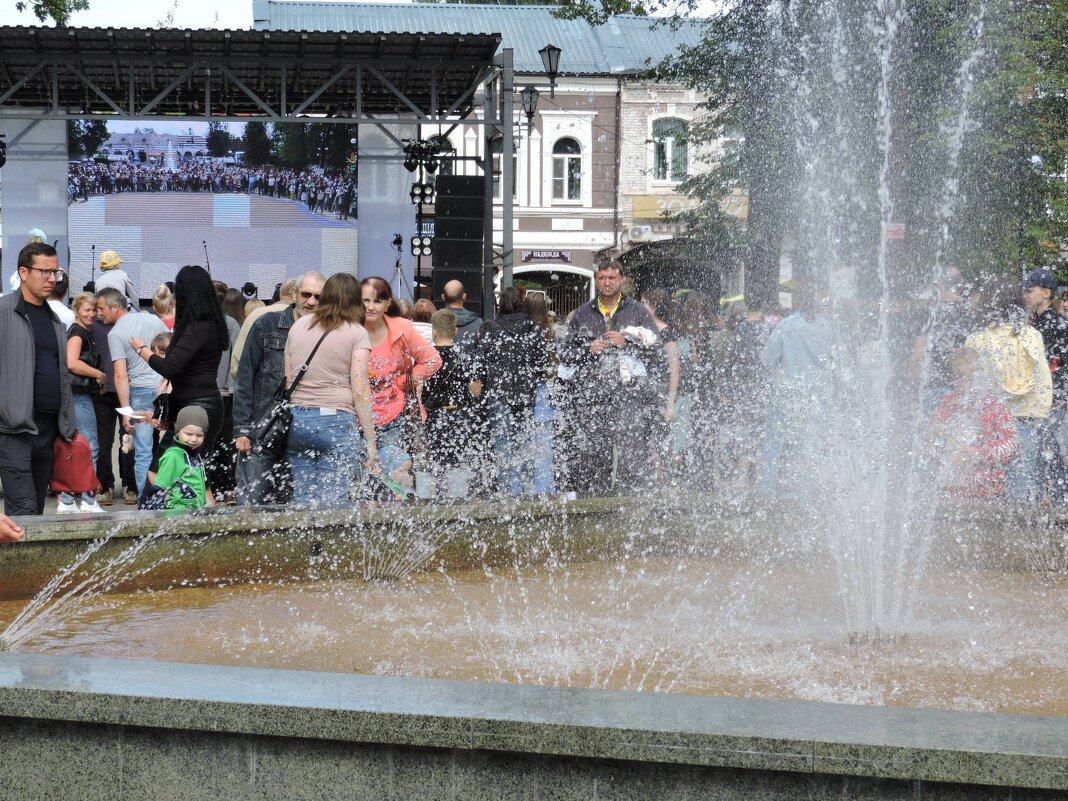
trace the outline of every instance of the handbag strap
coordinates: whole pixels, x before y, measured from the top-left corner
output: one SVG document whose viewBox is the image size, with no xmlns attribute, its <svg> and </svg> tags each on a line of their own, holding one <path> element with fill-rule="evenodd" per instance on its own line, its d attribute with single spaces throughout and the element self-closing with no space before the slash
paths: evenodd
<svg viewBox="0 0 1068 801">
<path fill-rule="evenodd" d="M 321 336 L 308 357 L 299 369 L 297 374 L 289 388 L 285 391 L 283 396 L 284 400 L 288 402 L 307 370 L 310 363 L 329 332 L 327 331 Z"/>
</svg>

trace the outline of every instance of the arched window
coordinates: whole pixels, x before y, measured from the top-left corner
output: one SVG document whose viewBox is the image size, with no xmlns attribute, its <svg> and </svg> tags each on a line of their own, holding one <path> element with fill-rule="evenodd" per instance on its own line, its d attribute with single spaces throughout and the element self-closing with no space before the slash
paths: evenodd
<svg viewBox="0 0 1068 801">
<path fill-rule="evenodd" d="M 581 181 L 582 163 L 581 148 L 576 140 L 569 138 L 564 138 L 557 141 L 553 148 L 552 196 L 553 200 L 581 200 Z"/>
<path fill-rule="evenodd" d="M 491 146 L 493 178 L 493 199 L 501 199 L 500 183 L 501 179 L 503 142 L 503 137 L 493 138 Z M 513 177 L 513 199 L 518 197 L 518 159 L 516 154 L 518 147 L 517 142 L 513 139 L 512 173 Z"/>
<path fill-rule="evenodd" d="M 678 182 L 684 180 L 688 174 L 688 128 L 686 120 L 670 117 L 654 120 L 652 128 L 653 148 L 653 180 Z"/>
</svg>

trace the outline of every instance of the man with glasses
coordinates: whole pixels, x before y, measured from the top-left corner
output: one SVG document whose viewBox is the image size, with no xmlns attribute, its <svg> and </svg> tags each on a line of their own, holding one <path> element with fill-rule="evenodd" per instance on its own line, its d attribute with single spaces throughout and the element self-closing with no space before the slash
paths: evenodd
<svg viewBox="0 0 1068 801">
<path fill-rule="evenodd" d="M 301 275 L 298 281 L 296 302 L 280 311 L 264 314 L 253 323 L 240 357 L 234 392 L 234 418 L 235 446 L 239 452 L 237 498 L 241 505 L 257 505 L 288 502 L 290 493 L 288 465 L 259 450 L 251 436 L 252 430 L 273 406 L 275 394 L 284 379 L 284 349 L 294 320 L 316 309 L 326 279 L 319 271 L 310 271 Z"/>
<path fill-rule="evenodd" d="M 298 279 L 288 278 L 276 288 L 278 299 L 269 305 L 257 308 L 248 313 L 242 325 L 237 339 L 231 349 L 230 362 L 230 371 L 232 376 L 236 378 L 241 355 L 243 351 L 250 331 L 255 321 L 265 314 L 282 311 L 298 301 Z"/>
<path fill-rule="evenodd" d="M 41 515 L 43 511 L 54 460 L 54 443 L 59 435 L 69 442 L 77 432 L 66 355 L 66 331 L 47 302 L 60 275 L 56 250 L 44 242 L 35 242 L 25 246 L 19 254 L 17 264 L 20 285 L 18 291 L 0 298 L 0 462 L 0 481 L 3 487 L 6 513 L 10 515 Z"/>
</svg>

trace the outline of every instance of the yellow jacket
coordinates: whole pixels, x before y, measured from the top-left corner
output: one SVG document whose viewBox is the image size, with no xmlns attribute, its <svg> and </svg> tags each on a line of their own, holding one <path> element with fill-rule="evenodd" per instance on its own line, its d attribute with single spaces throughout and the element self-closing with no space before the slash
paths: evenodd
<svg viewBox="0 0 1068 801">
<path fill-rule="evenodd" d="M 979 352 L 979 367 L 1000 389 L 1002 397 L 1015 417 L 1028 418 L 1045 418 L 1049 415 L 1053 398 L 1051 373 L 1040 333 L 1030 325 L 1023 326 L 1018 332 L 1009 324 L 994 324 L 968 336 L 964 345 Z"/>
</svg>

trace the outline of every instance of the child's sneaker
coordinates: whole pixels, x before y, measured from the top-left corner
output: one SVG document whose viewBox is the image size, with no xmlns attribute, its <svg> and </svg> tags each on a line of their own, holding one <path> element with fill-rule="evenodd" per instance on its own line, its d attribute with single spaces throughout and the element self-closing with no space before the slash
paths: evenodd
<svg viewBox="0 0 1068 801">
<path fill-rule="evenodd" d="M 57 514 L 66 514 L 75 513 L 79 512 L 77 503 L 73 499 L 70 503 L 66 503 L 59 499 L 56 510 Z"/>
</svg>

